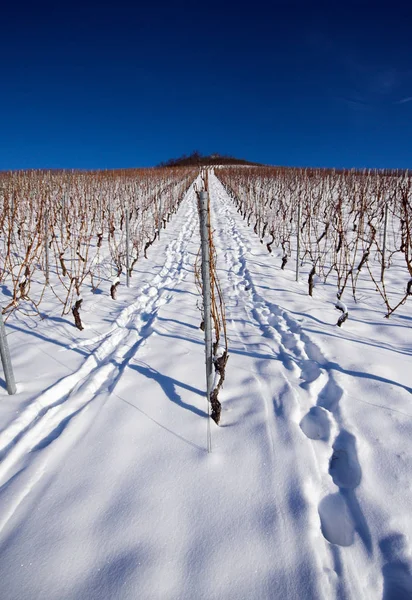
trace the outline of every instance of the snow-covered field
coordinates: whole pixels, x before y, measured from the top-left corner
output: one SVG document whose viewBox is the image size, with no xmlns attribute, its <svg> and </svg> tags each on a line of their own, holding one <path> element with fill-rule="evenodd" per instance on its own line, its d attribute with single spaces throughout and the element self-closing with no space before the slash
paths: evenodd
<svg viewBox="0 0 412 600">
<path fill-rule="evenodd" d="M 15 311 L 6 324 L 18 392 L 9 397 L 3 383 L 0 389 L 0 594 L 1 600 L 105 600 L 119 599 L 164 600 L 368 599 L 401 600 L 412 597 L 412 425 L 411 324 L 407 303 L 388 320 L 378 304 L 365 301 L 350 307 L 350 319 L 339 329 L 333 300 L 321 286 L 308 298 L 306 281 L 296 284 L 293 267 L 281 272 L 277 253 L 270 255 L 236 211 L 219 181 L 210 175 L 211 216 L 218 259 L 218 273 L 225 300 L 229 342 L 225 384 L 219 396 L 222 403 L 221 427 L 212 424 L 212 453 L 208 454 L 203 333 L 194 270 L 200 242 L 195 190 L 191 189 L 171 223 L 136 267 L 129 289 L 122 285 L 114 302 L 107 291 L 85 297 L 81 315 L 86 329 L 80 333 L 71 322 L 46 306 L 47 320 L 32 319 Z"/>
</svg>

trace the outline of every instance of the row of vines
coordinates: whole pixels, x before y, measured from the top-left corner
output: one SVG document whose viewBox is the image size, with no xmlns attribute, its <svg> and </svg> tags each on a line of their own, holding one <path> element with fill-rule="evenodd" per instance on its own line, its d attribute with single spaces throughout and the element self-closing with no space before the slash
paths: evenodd
<svg viewBox="0 0 412 600">
<path fill-rule="evenodd" d="M 389 317 L 393 312 L 405 303 L 412 290 L 412 176 L 407 172 L 365 171 L 336 171 L 263 167 L 220 168 L 216 173 L 247 223 L 267 246 L 268 252 L 272 254 L 272 246 L 279 249 L 280 267 L 284 269 L 292 257 L 297 259 L 297 267 L 305 265 L 308 275 L 308 292 L 312 296 L 315 279 L 336 285 L 337 308 L 347 310 L 341 299 L 345 293 L 357 301 L 359 285 L 367 279 L 379 294 L 385 308 L 385 316 Z"/>
<path fill-rule="evenodd" d="M 62 316 L 73 311 L 76 326 L 81 329 L 82 325 L 79 312 L 85 287 L 94 292 L 99 288 L 101 292 L 111 294 L 114 299 L 122 275 L 132 276 L 137 260 L 142 256 L 147 257 L 147 252 L 178 208 L 187 190 L 197 174 L 193 169 L 162 168 L 91 172 L 67 171 L 27 171 L 0 173 L 0 286 L 7 300 L 2 310 L 6 317 L 19 309 L 27 314 L 40 315 L 40 307 L 46 294 L 53 294 L 60 305 Z"/>
</svg>

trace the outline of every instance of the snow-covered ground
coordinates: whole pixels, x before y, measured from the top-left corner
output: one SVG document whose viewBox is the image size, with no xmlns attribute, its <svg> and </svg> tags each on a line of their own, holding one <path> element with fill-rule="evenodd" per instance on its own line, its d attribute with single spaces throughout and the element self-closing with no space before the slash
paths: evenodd
<svg viewBox="0 0 412 600">
<path fill-rule="evenodd" d="M 82 317 L 87 329 L 81 332 L 50 308 L 47 320 L 31 319 L 15 312 L 6 325 L 19 393 L 12 397 L 0 388 L 0 598 L 6 600 L 133 599 L 162 600 L 371 599 L 400 600 L 412 597 L 412 457 L 410 442 L 412 431 L 411 319 L 405 308 L 387 320 L 372 304 L 356 304 L 342 329 L 335 326 L 339 314 L 320 288 L 309 299 L 306 283 L 295 283 L 293 270 L 283 271 L 235 210 L 218 179 L 210 175 L 211 215 L 218 260 L 218 273 L 225 300 L 230 353 L 223 390 L 221 427 L 212 424 L 212 453 L 208 455 L 203 336 L 194 266 L 200 243 L 195 193 L 191 188 L 172 222 L 137 266 L 129 289 L 121 285 L 115 302 L 107 292 L 85 297 Z"/>
</svg>

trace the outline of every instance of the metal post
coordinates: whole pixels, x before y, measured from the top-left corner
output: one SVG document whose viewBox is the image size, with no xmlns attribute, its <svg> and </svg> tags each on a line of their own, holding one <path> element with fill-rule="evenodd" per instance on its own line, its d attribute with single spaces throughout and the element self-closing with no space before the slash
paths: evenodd
<svg viewBox="0 0 412 600">
<path fill-rule="evenodd" d="M 381 282 L 383 282 L 384 278 L 384 272 L 386 267 L 385 262 L 387 233 L 388 211 L 388 205 L 386 202 L 385 206 L 384 221 L 384 230 L 382 248 L 382 255 L 381 276 Z"/>
<path fill-rule="evenodd" d="M 162 198 L 159 192 L 158 208 L 159 214 L 159 223 L 158 227 L 159 231 L 158 236 L 160 240 L 160 231 L 162 227 L 163 222 L 162 203 Z"/>
<path fill-rule="evenodd" d="M 49 226 L 48 213 L 46 209 L 45 213 L 44 226 L 44 232 L 45 238 L 44 242 L 45 252 L 45 271 L 46 283 L 48 286 L 49 282 L 49 254 L 48 233 Z"/>
<path fill-rule="evenodd" d="M 65 190 L 63 191 L 62 200 L 62 205 L 61 224 L 61 238 L 62 250 L 63 248 L 64 233 L 65 223 Z"/>
<path fill-rule="evenodd" d="M 14 196 L 12 193 L 11 197 L 10 208 L 9 222 L 10 234 L 10 238 L 11 242 L 14 242 L 14 224 L 15 220 L 14 215 Z"/>
<path fill-rule="evenodd" d="M 6 384 L 7 390 L 10 395 L 16 394 L 16 386 L 12 367 L 10 355 L 4 323 L 1 308 L 0 309 L 0 352 Z"/>
<path fill-rule="evenodd" d="M 103 235 L 102 212 L 101 205 L 101 198 L 99 193 L 97 200 L 97 232 L 101 232 L 102 237 Z M 97 252 L 97 270 L 99 281 L 100 279 L 101 274 L 100 257 L 100 248 L 98 245 Z"/>
<path fill-rule="evenodd" d="M 200 229 L 202 262 L 201 266 L 203 293 L 203 304 L 204 320 L 205 342 L 206 378 L 208 417 L 207 449 L 209 453 L 212 451 L 210 425 L 210 399 L 212 391 L 213 381 L 212 339 L 211 297 L 210 264 L 209 231 L 210 228 L 208 216 L 208 191 L 202 191 L 198 193 L 199 204 Z"/>
<path fill-rule="evenodd" d="M 126 240 L 126 283 L 128 288 L 129 286 L 129 282 L 130 278 L 129 271 L 130 267 L 129 260 L 129 209 L 130 208 L 126 207 L 125 212 L 125 218 Z"/>
<path fill-rule="evenodd" d="M 300 251 L 300 233 L 301 211 L 301 203 L 299 198 L 298 207 L 297 228 L 297 243 L 296 264 L 296 281 L 300 280 L 299 279 L 299 273 Z"/>
</svg>

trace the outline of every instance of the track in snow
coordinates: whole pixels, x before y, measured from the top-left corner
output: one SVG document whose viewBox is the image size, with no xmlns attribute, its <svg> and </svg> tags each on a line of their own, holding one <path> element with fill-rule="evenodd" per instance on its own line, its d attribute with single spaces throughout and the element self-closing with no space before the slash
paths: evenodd
<svg viewBox="0 0 412 600">
<path fill-rule="evenodd" d="M 306 396 L 305 400 L 311 406 L 299 423 L 301 429 L 314 446 L 321 441 L 329 447 L 329 462 L 325 465 L 325 451 L 313 452 L 323 482 L 319 487 L 329 489 L 329 476 L 337 488 L 321 498 L 317 507 L 319 515 L 321 531 L 327 541 L 334 545 L 332 561 L 335 565 L 343 559 L 338 548 L 353 545 L 355 530 L 359 535 L 368 554 L 372 553 L 372 544 L 366 519 L 356 495 L 356 490 L 363 476 L 357 454 L 356 437 L 348 431 L 340 410 L 340 402 L 345 392 L 337 381 L 329 362 L 320 349 L 302 329 L 301 325 L 285 310 L 265 299 L 248 266 L 247 257 L 251 255 L 251 229 L 247 231 L 236 215 L 222 184 L 213 176 L 211 190 L 216 216 L 216 236 L 221 237 L 219 244 L 223 253 L 230 284 L 226 292 L 230 302 L 226 311 L 234 333 L 245 350 L 248 346 L 247 334 L 239 330 L 235 319 L 229 319 L 234 309 L 243 314 L 245 320 L 252 318 L 255 326 L 259 331 L 267 357 L 262 356 L 256 362 L 256 380 L 259 384 L 267 416 L 267 433 L 270 439 L 273 458 L 280 449 L 279 442 L 285 446 L 297 441 L 288 429 L 292 428 L 297 405 L 304 405 L 302 396 Z M 343 582 L 339 583 L 341 594 L 362 594 L 362 584 L 357 585 L 356 566 L 350 565 L 352 588 L 346 589 Z M 273 436 L 280 418 L 290 422 L 282 439 L 274 440 Z M 277 391 L 275 386 L 270 386 L 270 382 L 278 379 L 280 375 L 283 379 L 282 388 Z M 284 494 L 275 498 L 276 506 L 281 507 L 284 502 Z M 303 479 L 295 482 L 296 486 L 306 487 Z M 277 367 L 279 360 L 285 369 L 280 373 Z M 291 480 L 290 494 L 296 493 Z M 292 463 L 289 470 L 294 468 Z"/>
<path fill-rule="evenodd" d="M 196 208 L 192 197 L 194 193 L 191 187 L 180 208 L 181 229 L 177 235 L 166 247 L 164 264 L 150 283 L 136 289 L 136 301 L 124 308 L 109 331 L 93 338 L 78 342 L 73 348 L 95 347 L 78 370 L 62 379 L 39 396 L 28 406 L 0 436 L 0 488 L 4 489 L 15 474 L 22 470 L 30 453 L 43 449 L 59 437 L 72 418 L 79 414 L 98 396 L 100 391 L 108 388 L 113 391 L 126 366 L 151 334 L 151 327 L 156 317 L 159 307 L 168 302 L 172 290 L 187 274 L 185 267 L 189 258 L 185 250 L 197 224 Z M 36 475 L 19 498 L 3 511 L 0 521 L 0 532 L 41 475 Z M 184 218 L 181 213 L 188 210 Z"/>
</svg>

